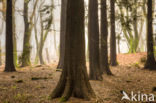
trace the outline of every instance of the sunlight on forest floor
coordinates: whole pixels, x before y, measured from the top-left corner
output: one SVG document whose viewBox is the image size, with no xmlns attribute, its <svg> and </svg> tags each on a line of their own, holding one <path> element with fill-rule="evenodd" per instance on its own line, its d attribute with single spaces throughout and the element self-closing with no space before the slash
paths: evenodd
<svg viewBox="0 0 156 103">
<path fill-rule="evenodd" d="M 109 76 L 103 75 L 103 81 L 90 81 L 93 88 L 97 96 L 97 100 L 89 101 L 85 101 L 78 99 L 74 98 L 70 98 L 70 99 L 67 103 L 130 103 L 127 101 L 121 101 L 122 96 L 121 91 L 126 91 L 127 93 L 131 93 L 131 91 L 135 91 L 136 93 L 139 91 L 143 93 L 152 93 L 156 95 L 156 92 L 152 90 L 156 85 L 156 72 L 154 71 L 150 71 L 142 69 L 143 65 L 141 62 L 141 58 L 145 57 L 146 53 L 138 53 L 136 54 L 119 54 L 118 56 L 118 60 L 119 66 L 115 67 L 111 67 L 111 71 L 113 72 L 114 76 Z M 55 87 L 57 83 L 60 76 L 60 72 L 56 72 L 55 69 L 57 65 L 56 63 L 51 65 L 46 65 L 34 67 L 20 68 L 17 69 L 18 72 L 12 73 L 6 73 L 2 72 L 4 67 L 0 67 L 0 103 L 57 103 L 58 99 L 54 100 L 49 100 L 49 95 Z"/>
</svg>

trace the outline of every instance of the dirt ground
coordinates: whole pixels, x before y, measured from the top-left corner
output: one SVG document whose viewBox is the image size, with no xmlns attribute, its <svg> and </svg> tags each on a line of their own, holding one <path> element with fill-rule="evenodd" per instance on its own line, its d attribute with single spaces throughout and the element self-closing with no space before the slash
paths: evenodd
<svg viewBox="0 0 156 103">
<path fill-rule="evenodd" d="M 141 93 L 145 93 L 147 94 L 152 93 L 156 95 L 156 71 L 151 71 L 143 69 L 143 65 L 141 62 L 141 58 L 145 57 L 147 55 L 144 53 L 138 53 L 136 54 L 119 54 L 118 56 L 118 60 L 119 66 L 115 67 L 111 67 L 111 70 L 114 75 L 115 76 L 111 76 L 103 75 L 103 81 L 90 81 L 91 84 L 97 96 L 97 98 L 91 101 L 84 101 L 80 99 L 74 98 L 70 98 L 70 99 L 67 103 L 140 103 L 142 102 L 137 102 L 121 101 L 123 94 L 120 92 L 124 91 L 130 94 L 132 90 L 136 93 L 141 92 Z M 56 63 L 53 64 L 34 67 L 19 68 L 18 67 L 17 72 L 11 73 L 5 73 L 3 72 L 4 66 L 0 67 L 0 103 L 59 103 L 58 100 L 60 99 L 50 100 L 49 96 L 51 92 L 52 92 L 56 85 L 60 76 L 61 72 L 56 72 L 55 69 L 57 65 Z"/>
</svg>

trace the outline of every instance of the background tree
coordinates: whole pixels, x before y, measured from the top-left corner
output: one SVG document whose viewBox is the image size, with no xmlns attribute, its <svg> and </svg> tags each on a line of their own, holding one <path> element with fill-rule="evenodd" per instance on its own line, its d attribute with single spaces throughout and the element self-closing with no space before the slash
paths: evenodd
<svg viewBox="0 0 156 103">
<path fill-rule="evenodd" d="M 42 55 L 45 42 L 49 32 L 50 32 L 50 28 L 52 24 L 53 20 L 53 9 L 54 7 L 53 2 L 52 0 L 51 5 L 45 5 L 42 7 L 41 5 L 40 12 L 39 16 L 40 14 L 40 18 L 41 32 L 40 41 L 39 48 L 39 52 L 38 50 L 39 54 L 38 52 L 39 56 L 40 64 L 45 64 L 44 59 L 43 61 L 43 56 Z"/>
<path fill-rule="evenodd" d="M 29 14 L 28 10 L 29 6 L 28 6 L 30 1 L 28 0 L 24 0 L 24 12 L 23 10 L 24 18 L 24 23 L 25 27 L 24 31 L 25 29 L 24 34 L 23 48 L 22 59 L 22 66 L 27 66 L 31 65 L 30 58 L 30 53 L 31 49 L 30 42 L 31 34 L 33 27 L 33 18 L 35 14 L 35 11 L 37 6 L 38 0 L 36 0 L 34 6 L 33 7 L 33 11 L 29 19 L 29 15 L 27 14 Z"/>
<path fill-rule="evenodd" d="M 89 4 L 88 19 L 88 34 L 89 50 L 89 65 L 90 71 L 89 75 L 90 79 L 95 80 L 101 80 L 102 78 L 101 74 L 102 74 L 100 70 L 100 66 L 99 51 L 99 30 L 98 15 L 98 1 L 96 0 L 89 0 Z"/>
<path fill-rule="evenodd" d="M 6 15 L 6 55 L 5 59 L 6 57 L 5 68 L 5 72 L 10 72 L 17 71 L 15 69 L 13 55 L 13 33 L 12 18 L 12 0 L 7 0 L 7 4 Z"/>
<path fill-rule="evenodd" d="M 109 67 L 108 58 L 108 28 L 107 13 L 107 0 L 101 0 L 101 23 L 100 21 L 101 25 L 101 34 L 100 32 L 101 36 L 101 43 L 100 47 L 101 45 L 100 58 L 101 62 L 100 60 L 100 67 L 101 65 L 100 69 L 101 68 L 103 73 L 105 73 L 109 75 L 113 75 L 112 74 Z"/>
<path fill-rule="evenodd" d="M 13 7 L 12 9 L 14 10 L 12 10 L 13 14 L 12 16 L 13 20 L 12 19 L 13 23 L 13 46 L 14 60 L 14 64 L 17 68 L 18 64 L 18 60 L 17 57 L 18 59 L 17 54 L 17 46 L 16 33 L 16 23 L 15 18 L 16 20 L 15 16 L 16 18 L 15 13 L 16 10 L 15 7 L 16 0 L 12 0 L 13 5 L 12 3 Z"/>
<path fill-rule="evenodd" d="M 84 0 L 75 0 L 77 1 L 72 0 L 68 0 L 67 7 L 66 29 L 65 40 L 65 51 L 64 66 L 62 74 L 58 83 L 56 87 L 51 95 L 51 98 L 63 97 L 61 99 L 61 101 L 65 101 L 68 100 L 71 95 L 78 98 L 89 99 L 95 96 L 90 84 L 89 81 L 86 68 L 85 53 L 85 43 L 84 24 Z"/>
<path fill-rule="evenodd" d="M 116 39 L 115 24 L 115 0 L 110 0 L 110 10 L 111 8 L 110 12 L 111 12 L 110 18 L 111 28 L 110 26 L 111 30 L 110 45 L 110 62 L 111 66 L 116 66 L 117 64 L 116 49 Z"/>
<path fill-rule="evenodd" d="M 152 25 L 153 21 L 153 13 L 152 9 L 153 3 L 152 5 L 152 0 L 148 0 L 147 3 L 147 10 L 148 8 L 147 13 L 147 59 L 145 64 L 145 68 L 152 69 L 156 70 L 156 62 L 154 56 L 154 52 L 153 45 L 154 47 L 153 42 L 153 29 Z"/>
</svg>

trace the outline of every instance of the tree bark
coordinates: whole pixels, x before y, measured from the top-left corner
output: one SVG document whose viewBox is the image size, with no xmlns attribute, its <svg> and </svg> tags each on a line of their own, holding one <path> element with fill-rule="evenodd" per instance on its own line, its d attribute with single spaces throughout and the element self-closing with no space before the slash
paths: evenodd
<svg viewBox="0 0 156 103">
<path fill-rule="evenodd" d="M 15 6 L 16 0 L 12 0 L 13 2 L 13 11 L 12 9 L 13 13 L 12 17 L 13 16 L 12 18 L 14 19 L 12 20 L 13 22 L 13 49 L 14 53 L 13 51 L 14 55 L 14 64 L 17 68 L 18 66 L 18 61 L 17 57 L 18 59 L 17 54 L 17 45 L 16 40 L 17 42 L 16 37 L 16 27 L 15 14 Z"/>
<path fill-rule="evenodd" d="M 111 24 L 111 30 L 110 45 L 110 65 L 112 66 L 116 66 L 117 65 L 117 61 L 116 58 L 117 60 L 116 53 L 116 40 L 115 25 L 115 0 L 110 0 L 111 10 L 110 20 Z"/>
<path fill-rule="evenodd" d="M 101 0 L 101 23 L 100 21 L 101 25 L 101 50 L 100 55 L 101 59 L 100 57 L 101 62 L 99 63 L 102 65 L 100 65 L 103 72 L 104 73 L 109 75 L 113 75 L 112 74 L 109 67 L 108 58 L 108 28 L 107 13 L 107 0 Z"/>
<path fill-rule="evenodd" d="M 67 0 L 62 0 L 61 3 L 61 20 L 60 27 L 61 25 L 60 30 L 61 28 L 60 35 L 60 51 L 59 62 L 57 68 L 58 69 L 62 69 L 64 66 L 64 62 L 65 48 L 65 37 L 66 23 L 66 12 L 67 4 Z"/>
<path fill-rule="evenodd" d="M 96 0 L 89 0 L 89 10 L 88 25 L 88 32 L 89 48 L 89 64 L 90 74 L 89 72 L 90 79 L 95 80 L 102 80 L 102 74 L 101 76 L 102 72 L 101 74 L 102 70 L 101 72 L 100 67 L 99 51 L 99 30 L 98 15 L 98 1 Z"/>
<path fill-rule="evenodd" d="M 152 25 L 153 21 L 153 17 L 152 12 L 153 14 L 152 7 L 152 0 L 148 0 L 147 5 L 148 6 L 147 9 L 147 59 L 145 64 L 145 68 L 147 69 L 151 69 L 156 70 L 156 62 L 154 56 L 153 41 L 153 26 Z"/>
<path fill-rule="evenodd" d="M 24 16 L 24 21 L 25 27 L 24 38 L 23 47 L 22 60 L 22 64 L 23 68 L 25 66 L 30 66 L 31 65 L 30 58 L 31 54 L 30 56 L 31 48 L 30 43 L 32 28 L 33 30 L 33 17 L 34 17 L 37 5 L 37 4 L 39 0 L 36 0 L 34 6 L 33 7 L 33 11 L 30 17 L 30 19 L 28 13 L 28 8 L 29 6 L 28 5 L 30 1 L 29 0 L 25 0 L 24 3 L 24 14 L 23 12 Z"/>
<path fill-rule="evenodd" d="M 24 22 L 25 26 L 24 37 L 23 47 L 22 60 L 22 66 L 25 67 L 23 66 L 27 66 L 31 65 L 30 58 L 30 47 L 31 49 L 30 45 L 30 41 L 31 33 L 30 35 L 31 31 L 29 29 L 30 23 L 29 25 L 28 17 L 29 19 L 28 14 L 28 7 L 29 1 L 24 1 Z"/>
<path fill-rule="evenodd" d="M 7 0 L 7 4 L 6 17 L 6 54 L 5 59 L 6 57 L 5 64 L 5 70 L 3 71 L 8 72 L 12 72 L 17 71 L 15 69 L 13 55 L 13 34 L 12 19 L 12 0 Z"/>
<path fill-rule="evenodd" d="M 64 66 L 62 74 L 58 83 L 56 87 L 53 92 L 52 91 L 51 98 L 53 98 L 62 97 L 60 101 L 64 101 L 68 100 L 71 96 L 72 95 L 75 97 L 89 100 L 91 97 L 95 97 L 95 95 L 91 87 L 87 74 L 85 56 L 85 43 L 84 24 L 84 0 L 75 0 L 77 1 L 72 0 L 68 0 L 67 7 L 66 29 L 65 42 L 65 49 Z"/>
<path fill-rule="evenodd" d="M 0 67 L 2 64 L 2 44 L 1 46 L 2 39 L 0 39 Z M 4 21 L 2 21 L 0 30 L 0 34 L 2 37 L 2 33 L 4 28 Z"/>
</svg>

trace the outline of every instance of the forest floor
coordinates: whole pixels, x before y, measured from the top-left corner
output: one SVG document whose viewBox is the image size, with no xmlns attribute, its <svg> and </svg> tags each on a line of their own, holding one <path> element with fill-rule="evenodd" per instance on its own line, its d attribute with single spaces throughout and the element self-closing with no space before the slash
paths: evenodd
<svg viewBox="0 0 156 103">
<path fill-rule="evenodd" d="M 146 58 L 146 53 L 137 53 L 135 54 L 119 54 L 118 57 L 118 61 L 119 65 L 116 67 L 111 67 L 111 70 L 114 75 L 115 76 L 111 76 L 103 75 L 103 81 L 93 81 L 91 80 L 90 82 L 97 96 L 97 100 L 88 101 L 84 101 L 80 99 L 74 98 L 70 98 L 70 99 L 67 103 L 135 103 L 133 102 L 125 101 L 121 101 L 121 99 L 123 95 L 120 91 L 125 91 L 126 93 L 131 94 L 131 90 L 132 91 L 137 94 L 138 92 L 147 94 L 152 93 L 156 96 L 156 71 L 151 71 L 143 69 L 143 64 L 145 56 Z M 54 64 L 48 65 L 39 66 L 22 68 L 17 68 L 17 72 L 11 73 L 5 73 L 3 72 L 4 66 L 0 67 L 0 103 L 59 103 L 58 99 L 52 100 L 49 99 L 49 96 L 55 87 L 59 79 L 61 72 L 56 72 L 55 68 L 56 68 L 57 64 L 55 62 Z M 138 102 L 136 103 L 140 103 L 142 102 Z"/>
</svg>

